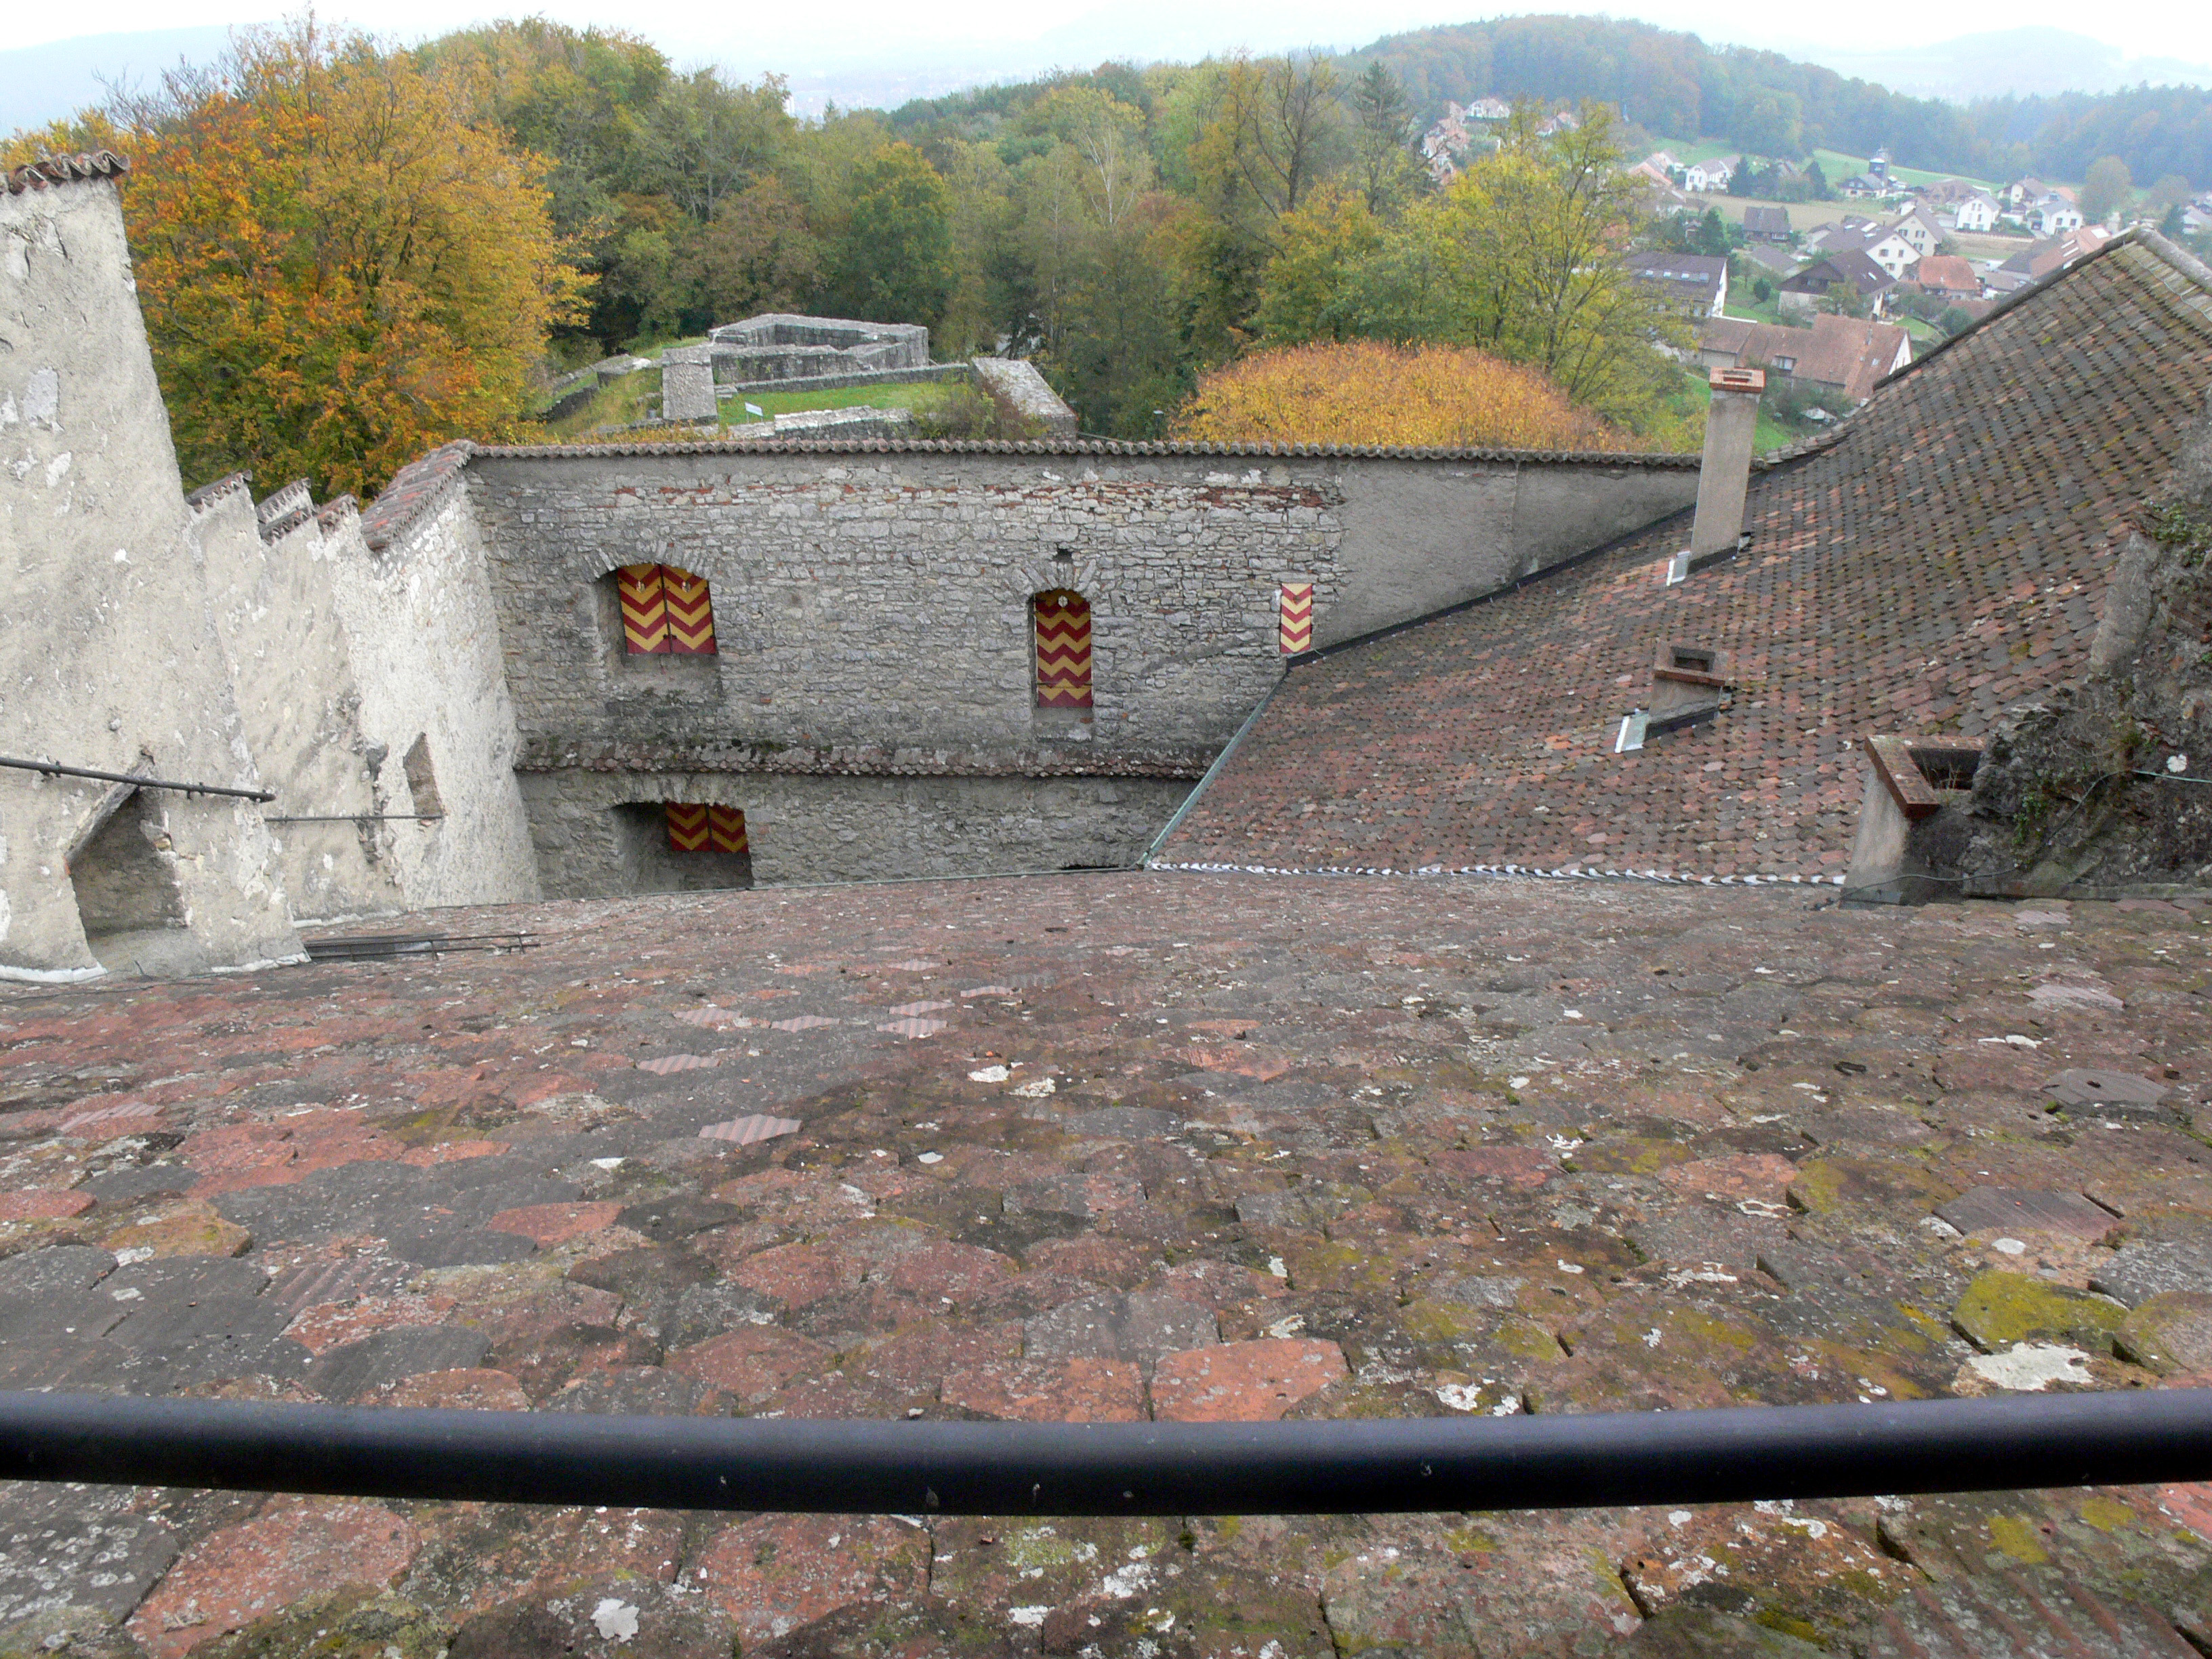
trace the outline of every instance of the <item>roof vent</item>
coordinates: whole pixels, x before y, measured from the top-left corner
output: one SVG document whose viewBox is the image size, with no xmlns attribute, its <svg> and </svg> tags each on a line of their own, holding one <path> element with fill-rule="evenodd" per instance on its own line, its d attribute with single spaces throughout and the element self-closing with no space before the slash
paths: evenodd
<svg viewBox="0 0 2212 1659">
<path fill-rule="evenodd" d="M 1657 647 L 1651 672 L 1651 690 L 1648 702 L 1625 717 L 1614 743 L 1615 754 L 1640 750 L 1648 738 L 1708 720 L 1731 705 L 1729 654 L 1716 647 L 1664 641 Z"/>
</svg>

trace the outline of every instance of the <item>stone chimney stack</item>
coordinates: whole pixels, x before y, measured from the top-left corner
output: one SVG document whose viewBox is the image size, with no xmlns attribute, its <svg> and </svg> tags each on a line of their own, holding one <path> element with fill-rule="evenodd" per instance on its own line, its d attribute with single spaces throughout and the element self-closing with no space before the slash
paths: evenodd
<svg viewBox="0 0 2212 1659">
<path fill-rule="evenodd" d="M 1753 368 L 1718 368 L 1710 372 L 1711 401 L 1689 554 L 1693 561 L 1734 547 L 1741 532 L 1757 416 L 1765 382 L 1763 370 Z"/>
</svg>

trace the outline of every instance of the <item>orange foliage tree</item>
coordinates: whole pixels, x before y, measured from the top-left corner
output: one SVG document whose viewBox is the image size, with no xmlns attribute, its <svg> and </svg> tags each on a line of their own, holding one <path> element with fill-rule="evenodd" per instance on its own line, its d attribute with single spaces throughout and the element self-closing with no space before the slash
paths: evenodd
<svg viewBox="0 0 2212 1659">
<path fill-rule="evenodd" d="M 1494 447 L 1622 452 L 1644 447 L 1639 441 L 1573 401 L 1539 373 L 1471 349 L 1441 346 L 1405 348 L 1370 341 L 1305 346 L 1256 353 L 1205 375 L 1177 422 L 1177 436 L 1200 442 Z"/>
<path fill-rule="evenodd" d="M 509 147 L 495 127 L 470 119 L 465 88 L 362 38 L 330 41 L 308 23 L 241 35 L 218 73 L 206 79 L 172 80 L 167 97 L 131 112 L 112 141 L 134 158 L 124 201 L 138 289 L 183 470 L 194 481 L 248 467 L 263 489 L 305 476 L 320 494 L 373 491 L 414 455 L 456 436 L 499 437 L 519 421 L 550 326 L 573 314 L 583 286 L 550 225 L 541 160 Z"/>
</svg>

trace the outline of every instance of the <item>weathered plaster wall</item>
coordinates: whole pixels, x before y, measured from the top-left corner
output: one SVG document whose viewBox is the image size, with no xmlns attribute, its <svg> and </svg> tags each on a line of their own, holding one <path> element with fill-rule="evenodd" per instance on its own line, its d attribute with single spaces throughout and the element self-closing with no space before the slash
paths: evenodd
<svg viewBox="0 0 2212 1659">
<path fill-rule="evenodd" d="M 7 618 L 0 631 L 0 752 L 243 787 L 261 783 L 210 613 L 206 574 L 188 513 L 135 293 L 115 188 L 102 179 L 0 192 L 0 583 Z M 178 970 L 289 957 L 300 950 L 258 806 L 246 801 L 143 792 L 124 802 L 112 786 L 0 770 L 0 972 L 19 976 L 98 971 L 69 873 L 72 847 L 112 894 L 167 887 L 144 927 L 101 941 L 113 963 Z"/>
<path fill-rule="evenodd" d="M 374 757 L 374 794 L 388 813 L 443 811 L 438 822 L 386 823 L 384 848 L 410 908 L 519 902 L 539 896 L 536 864 L 514 767 L 519 745 L 481 540 L 465 495 L 456 486 L 381 548 L 371 549 L 349 505 L 325 514 L 323 549 L 360 696 L 359 726 Z"/>
<path fill-rule="evenodd" d="M 1698 475 L 1692 465 L 1550 460 L 1481 461 L 1347 459 L 1330 464 L 1342 496 L 1342 587 L 1337 604 L 1316 611 L 1316 644 L 1322 647 L 1456 605 L 1643 528 L 1694 501 Z"/>
<path fill-rule="evenodd" d="M 653 807 L 665 801 L 720 805 L 744 811 L 751 853 L 750 880 L 763 884 L 1031 871 L 1133 864 L 1194 784 L 1192 781 L 1159 778 L 879 777 L 713 772 L 609 773 L 566 770 L 522 775 L 521 781 L 548 897 L 587 896 L 696 885 L 739 884 L 714 860 L 697 856 L 641 859 L 634 837 L 654 833 Z M 626 819 L 618 808 L 641 808 Z"/>
<path fill-rule="evenodd" d="M 270 542 L 242 477 L 195 494 L 195 531 L 205 556 L 213 614 L 250 747 L 277 800 L 264 810 L 270 816 L 306 817 L 390 811 L 361 723 L 362 696 L 332 589 L 335 555 L 312 513 L 295 514 L 289 526 Z M 390 852 L 390 827 L 367 819 L 348 823 L 284 823 L 270 826 L 283 884 L 295 919 L 325 920 L 398 910 L 407 902 Z"/>
</svg>

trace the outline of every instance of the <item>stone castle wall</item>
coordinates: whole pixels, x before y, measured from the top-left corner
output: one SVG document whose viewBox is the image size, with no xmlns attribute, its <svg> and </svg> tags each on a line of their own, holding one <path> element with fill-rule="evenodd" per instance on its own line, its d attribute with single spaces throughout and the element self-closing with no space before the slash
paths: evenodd
<svg viewBox="0 0 2212 1659">
<path fill-rule="evenodd" d="M 137 299 L 115 189 L 95 164 L 82 175 L 68 161 L 18 172 L 0 193 L 0 752 L 106 770 L 252 789 L 262 785 L 212 618 L 207 573 L 184 495 Z M 0 975 L 67 977 L 137 962 L 156 971 L 188 971 L 296 955 L 300 949 L 257 803 L 0 770 Z"/>
<path fill-rule="evenodd" d="M 753 447 L 729 444 L 665 449 L 478 450 L 467 465 L 514 697 L 533 835 L 549 892 L 592 891 L 619 864 L 622 804 L 701 800 L 747 809 L 758 880 L 1049 867 L 1133 859 L 1279 676 L 1279 585 L 1312 582 L 1319 641 L 1344 638 L 1468 599 L 1675 510 L 1694 493 L 1695 471 L 1680 465 L 1376 456 L 1256 457 L 1204 451 L 1130 455 L 1079 447 Z M 629 657 L 611 573 L 623 564 L 675 564 L 709 580 L 719 650 L 712 658 Z M 1091 604 L 1094 708 L 1086 720 L 1035 708 L 1031 597 L 1071 587 Z"/>
</svg>

